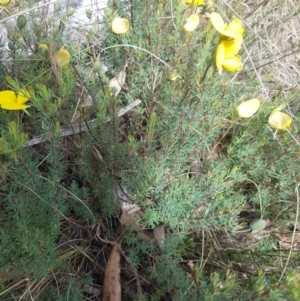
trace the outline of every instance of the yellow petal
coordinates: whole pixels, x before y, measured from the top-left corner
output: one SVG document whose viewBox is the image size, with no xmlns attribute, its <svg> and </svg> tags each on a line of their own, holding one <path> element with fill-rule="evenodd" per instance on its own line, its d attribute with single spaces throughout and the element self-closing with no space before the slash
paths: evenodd
<svg viewBox="0 0 300 301">
<path fill-rule="evenodd" d="M 205 0 L 185 0 L 186 5 L 187 4 L 191 4 L 197 6 L 199 6 L 203 5 L 204 1 Z"/>
<path fill-rule="evenodd" d="M 225 29 L 226 25 L 223 20 L 223 19 L 220 14 L 216 13 L 217 12 L 212 12 L 210 16 L 210 19 L 213 26 L 217 31 L 221 30 L 221 31 Z"/>
<path fill-rule="evenodd" d="M 28 101 L 30 96 L 27 90 L 23 89 L 24 90 L 20 90 L 20 92 L 18 94 L 16 102 L 19 104 L 23 104 L 27 102 Z"/>
<path fill-rule="evenodd" d="M 15 103 L 17 98 L 14 92 L 15 91 L 8 90 L 4 90 L 6 91 L 1 91 L 0 94 L 0 104 Z"/>
<path fill-rule="evenodd" d="M 242 61 L 241 63 L 241 58 L 238 56 L 230 58 L 225 58 L 224 62 L 223 63 L 223 68 L 231 72 L 237 72 L 242 70 L 243 66 Z"/>
<path fill-rule="evenodd" d="M 199 24 L 200 20 L 198 15 L 197 14 L 193 14 L 187 18 L 186 21 L 187 21 L 185 25 L 184 26 L 185 31 L 190 34 L 191 33 L 196 29 Z"/>
<path fill-rule="evenodd" d="M 63 67 L 69 64 L 70 62 L 70 54 L 68 50 L 66 50 L 63 46 L 57 53 L 56 55 L 58 64 L 59 67 Z"/>
<path fill-rule="evenodd" d="M 243 35 L 244 31 L 243 24 L 241 20 L 237 18 L 236 18 L 229 23 L 225 29 L 225 30 L 237 35 L 241 37 Z"/>
<path fill-rule="evenodd" d="M 210 16 L 210 19 L 213 26 L 217 31 L 227 37 L 234 38 L 238 38 L 238 35 L 237 35 L 233 32 L 226 30 L 226 25 L 223 20 L 220 14 L 216 13 L 217 12 L 212 12 Z"/>
<path fill-rule="evenodd" d="M 228 40 L 224 40 L 222 41 L 224 45 L 225 49 L 225 58 L 229 58 L 233 56 L 236 56 L 240 50 L 243 42 L 243 39 L 241 38 L 239 39 L 233 39 L 226 41 Z"/>
<path fill-rule="evenodd" d="M 276 130 L 285 130 L 290 127 L 292 123 L 292 119 L 289 115 L 279 111 L 275 110 L 270 114 L 269 121 L 270 126 Z"/>
<path fill-rule="evenodd" d="M 15 102 L 16 103 L 11 103 L 1 104 L 1 108 L 7 110 L 26 110 L 29 106 L 23 104 L 19 104 Z"/>
<path fill-rule="evenodd" d="M 222 67 L 224 62 L 225 56 L 225 50 L 224 43 L 221 41 L 218 46 L 216 52 L 216 65 L 218 70 L 221 76 L 222 71 Z"/>
<path fill-rule="evenodd" d="M 6 6 L 10 4 L 11 0 L 0 0 L 0 4 L 4 6 Z"/>
<path fill-rule="evenodd" d="M 42 43 L 38 45 L 38 48 L 42 51 L 44 51 L 48 49 L 48 45 L 44 43 Z"/>
<path fill-rule="evenodd" d="M 112 31 L 117 34 L 123 34 L 127 32 L 128 32 L 129 28 L 129 22 L 128 20 L 124 18 L 117 17 L 113 19 L 112 24 Z"/>
<path fill-rule="evenodd" d="M 248 118 L 252 116 L 257 112 L 259 108 L 261 103 L 260 100 L 256 99 L 251 99 L 249 100 L 244 102 L 237 106 L 237 112 L 240 118 Z"/>
<path fill-rule="evenodd" d="M 170 81 L 175 81 L 179 76 L 179 74 L 174 71 L 170 73 L 167 78 L 169 82 Z"/>
</svg>

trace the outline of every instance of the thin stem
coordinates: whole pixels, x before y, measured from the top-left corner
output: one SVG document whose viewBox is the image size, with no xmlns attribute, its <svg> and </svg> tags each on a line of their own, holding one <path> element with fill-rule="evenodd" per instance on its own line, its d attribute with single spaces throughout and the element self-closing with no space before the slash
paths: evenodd
<svg viewBox="0 0 300 301">
<path fill-rule="evenodd" d="M 113 48 L 122 47 L 128 47 L 143 51 L 149 54 L 154 57 L 162 63 L 169 68 L 171 67 L 164 61 L 154 54 L 145 49 L 142 48 L 137 46 L 132 45 L 120 44 L 119 45 L 115 45 L 104 48 L 101 52 L 101 53 L 105 51 L 106 50 Z"/>
<path fill-rule="evenodd" d="M 74 64 L 71 64 L 75 72 L 78 77 L 80 82 L 81 82 L 81 85 L 85 87 L 85 88 L 89 93 L 92 99 L 94 104 L 97 104 L 97 102 L 94 95 L 90 90 L 86 84 L 85 83 L 78 71 Z"/>
<path fill-rule="evenodd" d="M 299 186 L 300 184 L 298 183 L 295 189 L 296 196 L 297 200 L 297 204 L 296 211 L 293 234 L 292 235 L 290 248 L 288 257 L 285 265 L 280 277 L 278 281 L 279 284 L 283 277 L 283 276 L 285 273 L 289 263 L 291 256 L 291 255 L 293 251 L 293 247 L 295 238 L 295 234 L 297 229 L 298 220 L 299 212 L 300 199 L 299 198 Z"/>
<path fill-rule="evenodd" d="M 260 217 L 262 220 L 263 216 L 262 202 L 261 197 L 260 190 L 257 184 L 253 181 L 249 179 L 246 180 L 254 184 L 257 189 L 259 198 L 260 204 L 261 217 Z"/>
<path fill-rule="evenodd" d="M 287 131 L 295 142 L 296 142 L 297 145 L 300 146 L 300 144 L 292 134 L 288 129 L 286 129 Z"/>
</svg>

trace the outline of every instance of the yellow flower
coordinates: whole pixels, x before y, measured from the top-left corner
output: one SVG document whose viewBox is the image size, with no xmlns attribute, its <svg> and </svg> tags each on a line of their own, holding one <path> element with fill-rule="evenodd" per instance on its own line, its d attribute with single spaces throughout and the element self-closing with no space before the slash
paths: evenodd
<svg viewBox="0 0 300 301">
<path fill-rule="evenodd" d="M 170 73 L 167 78 L 168 81 L 176 81 L 176 79 L 180 77 L 178 73 L 175 71 L 174 71 Z"/>
<path fill-rule="evenodd" d="M 204 1 L 205 0 L 185 0 L 186 5 L 187 4 L 191 4 L 195 6 L 199 6 L 203 5 Z"/>
<path fill-rule="evenodd" d="M 128 20 L 124 18 L 117 17 L 113 19 L 112 24 L 112 31 L 117 34 L 123 34 L 127 32 L 128 32 L 130 25 Z"/>
<path fill-rule="evenodd" d="M 237 112 L 240 118 L 249 118 L 253 116 L 258 110 L 261 104 L 261 101 L 257 99 L 251 99 L 247 101 L 245 101 L 243 102 L 236 107 Z"/>
<path fill-rule="evenodd" d="M 213 26 L 219 33 L 226 37 L 232 38 L 234 39 L 241 38 L 244 32 L 243 24 L 242 23 L 239 19 L 235 19 L 232 21 L 227 25 L 223 20 L 220 14 L 216 13 L 217 12 L 212 12 L 210 16 L 210 19 Z"/>
<path fill-rule="evenodd" d="M 269 118 L 269 122 L 270 126 L 276 130 L 285 130 L 291 126 L 292 122 L 292 118 L 288 114 L 278 111 L 280 110 L 275 109 L 271 114 Z"/>
<path fill-rule="evenodd" d="M 225 30 L 232 33 L 236 34 L 238 37 L 242 37 L 243 33 L 244 35 L 244 30 L 242 21 L 239 19 L 237 18 L 233 20 L 226 26 Z"/>
<path fill-rule="evenodd" d="M 234 56 L 236 57 L 229 58 L 225 58 L 224 62 L 223 63 L 223 68 L 230 72 L 238 72 L 242 70 L 243 68 L 243 64 L 242 64 L 240 56 Z"/>
<path fill-rule="evenodd" d="M 16 97 L 15 92 L 10 90 L 0 91 L 0 105 L 2 109 L 11 110 L 25 110 L 30 106 L 28 106 L 24 104 L 29 100 L 29 95 L 28 91 L 24 90 L 20 91 Z"/>
<path fill-rule="evenodd" d="M 186 24 L 184 26 L 185 31 L 189 34 L 190 34 L 196 29 L 199 24 L 200 20 L 198 15 L 197 14 L 193 14 L 185 20 L 187 21 Z"/>
<path fill-rule="evenodd" d="M 6 6 L 10 4 L 11 0 L 0 0 L 0 4 L 4 6 Z"/>
<path fill-rule="evenodd" d="M 70 62 L 70 54 L 68 50 L 66 50 L 63 46 L 57 53 L 56 55 L 57 61 L 59 67 L 63 67 L 69 64 Z"/>
<path fill-rule="evenodd" d="M 17 100 L 16 100 L 18 104 L 23 104 L 27 102 L 29 100 L 30 96 L 28 91 L 24 89 L 22 90 L 18 93 Z"/>
<path fill-rule="evenodd" d="M 216 62 L 217 70 L 218 68 L 220 75 L 222 71 L 222 69 L 223 63 L 225 59 L 225 48 L 224 43 L 220 42 L 218 46 L 216 52 Z"/>
<path fill-rule="evenodd" d="M 220 75 L 221 73 L 222 75 L 222 68 L 224 68 L 229 71 L 232 72 L 237 72 L 243 69 L 243 65 L 240 57 L 236 55 L 238 51 L 240 48 L 239 44 L 235 45 L 230 42 L 225 41 L 221 41 L 218 46 L 217 48 L 216 55 L 216 65 Z"/>
<path fill-rule="evenodd" d="M 226 57 L 233 56 L 237 55 L 240 50 L 242 46 L 243 40 L 244 39 L 240 38 L 239 39 L 221 40 L 221 42 L 224 46 L 225 50 L 225 55 Z"/>
<path fill-rule="evenodd" d="M 217 48 L 216 55 L 216 62 L 217 68 L 220 74 L 222 73 L 222 67 L 231 72 L 236 72 L 241 71 L 243 67 L 240 56 L 238 56 L 238 52 L 240 51 L 243 41 L 244 28 L 241 20 L 237 18 L 233 20 L 227 25 L 223 20 L 220 14 L 212 11 L 210 18 L 211 22 L 214 27 L 221 35 L 221 40 Z"/>
<path fill-rule="evenodd" d="M 46 50 L 48 50 L 48 45 L 45 43 L 40 43 L 38 46 L 38 47 L 42 52 Z"/>
</svg>

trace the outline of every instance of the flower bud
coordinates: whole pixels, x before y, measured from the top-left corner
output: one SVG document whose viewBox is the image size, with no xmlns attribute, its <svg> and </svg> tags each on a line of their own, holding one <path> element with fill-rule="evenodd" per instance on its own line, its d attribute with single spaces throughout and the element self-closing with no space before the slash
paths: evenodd
<svg viewBox="0 0 300 301">
<path fill-rule="evenodd" d="M 69 18 L 71 16 L 75 13 L 75 9 L 72 7 L 68 7 L 66 14 Z"/>
<path fill-rule="evenodd" d="M 93 68 L 93 72 L 96 73 L 100 71 L 102 67 L 102 65 L 100 61 L 96 61 L 95 63 L 94 61 Z"/>
<path fill-rule="evenodd" d="M 86 13 L 87 18 L 91 20 L 92 16 L 92 12 L 89 8 L 88 10 L 87 8 Z"/>
<path fill-rule="evenodd" d="M 8 47 L 11 51 L 15 51 L 17 49 L 14 43 L 10 41 L 8 43 Z"/>
<path fill-rule="evenodd" d="M 19 17 L 18 15 L 17 22 L 17 26 L 21 31 L 23 28 L 23 26 L 24 28 L 27 22 L 27 20 L 25 16 L 24 15 L 20 15 Z"/>
<path fill-rule="evenodd" d="M 57 12 L 61 10 L 61 4 L 59 3 L 55 3 L 54 8 L 54 12 Z"/>
<path fill-rule="evenodd" d="M 169 82 L 170 81 L 174 81 L 180 76 L 177 74 L 178 73 L 174 71 L 170 73 L 167 78 Z"/>
</svg>

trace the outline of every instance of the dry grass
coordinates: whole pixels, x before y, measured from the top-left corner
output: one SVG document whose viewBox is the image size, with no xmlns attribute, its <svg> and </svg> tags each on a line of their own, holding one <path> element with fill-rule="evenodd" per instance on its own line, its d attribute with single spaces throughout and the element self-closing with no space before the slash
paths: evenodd
<svg viewBox="0 0 300 301">
<path fill-rule="evenodd" d="M 299 79 L 300 71 L 300 54 L 299 50 L 300 44 L 300 31 L 299 0 L 260 0 L 262 1 L 249 0 L 241 2 L 235 0 L 223 1 L 223 8 L 233 12 L 233 15 L 240 17 L 244 22 L 246 28 L 245 53 L 242 58 L 245 62 L 245 72 L 255 72 L 262 84 L 263 92 L 267 95 L 275 95 L 271 92 L 287 92 L 300 87 Z M 266 80 L 266 74 L 269 78 Z"/>
</svg>

